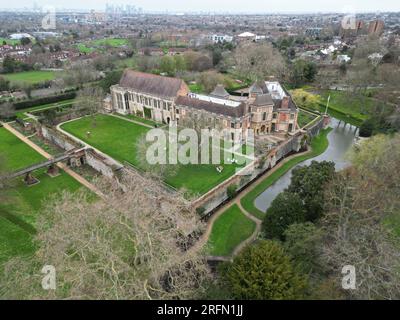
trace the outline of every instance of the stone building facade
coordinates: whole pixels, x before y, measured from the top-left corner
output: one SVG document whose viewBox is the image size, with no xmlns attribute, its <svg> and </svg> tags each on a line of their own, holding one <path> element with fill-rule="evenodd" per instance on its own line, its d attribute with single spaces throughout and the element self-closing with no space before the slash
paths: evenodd
<svg viewBox="0 0 400 320">
<path fill-rule="evenodd" d="M 126 69 L 119 83 L 111 87 L 111 106 L 107 104 L 107 110 L 123 114 L 133 114 L 162 123 L 178 125 L 183 122 L 185 117 L 206 120 L 204 126 L 210 128 L 225 129 L 235 131 L 241 131 L 233 129 L 242 129 L 241 140 L 246 138 L 247 129 L 254 129 L 255 133 L 259 135 L 275 133 L 295 133 L 298 128 L 297 124 L 298 110 L 290 95 L 278 82 L 268 81 L 257 82 L 250 87 L 248 96 L 232 96 L 219 84 L 210 95 L 203 95 L 191 93 L 188 87 L 183 80 L 138 72 Z"/>
</svg>

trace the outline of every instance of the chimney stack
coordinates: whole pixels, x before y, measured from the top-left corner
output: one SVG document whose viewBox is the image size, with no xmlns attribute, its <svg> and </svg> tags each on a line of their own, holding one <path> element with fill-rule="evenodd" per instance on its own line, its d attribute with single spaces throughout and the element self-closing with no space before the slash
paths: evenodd
<svg viewBox="0 0 400 320">
<path fill-rule="evenodd" d="M 281 107 L 283 109 L 289 109 L 289 98 L 288 96 L 284 96 L 282 100 Z"/>
</svg>

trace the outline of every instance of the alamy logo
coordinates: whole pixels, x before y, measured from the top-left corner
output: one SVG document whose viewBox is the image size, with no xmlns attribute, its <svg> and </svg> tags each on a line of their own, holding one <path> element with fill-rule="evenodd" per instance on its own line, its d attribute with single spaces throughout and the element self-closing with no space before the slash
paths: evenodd
<svg viewBox="0 0 400 320">
<path fill-rule="evenodd" d="M 345 15 L 342 20 L 341 25 L 344 30 L 355 30 L 357 27 L 357 20 L 355 10 L 353 7 L 347 7 L 349 8 L 345 8 L 343 11 Z"/>
<path fill-rule="evenodd" d="M 342 268 L 342 275 L 344 275 L 342 279 L 342 288 L 345 290 L 355 290 L 356 288 L 356 270 L 354 266 L 350 265 L 347 265 Z"/>
<path fill-rule="evenodd" d="M 226 164 L 231 165 L 236 165 L 236 173 L 240 175 L 246 167 L 246 176 L 254 161 L 254 130 L 248 130 L 232 129 L 230 130 L 202 129 L 200 133 L 193 129 L 187 128 L 178 130 L 177 127 L 170 127 L 168 131 L 161 129 L 151 129 L 146 135 L 146 142 L 149 144 L 146 150 L 146 160 L 148 164 L 153 165 L 180 164 L 184 165 L 193 164 L 200 164 L 205 165 L 209 164 L 218 165 Z"/>
<path fill-rule="evenodd" d="M 54 6 L 46 6 L 42 9 L 45 14 L 44 18 L 42 20 L 42 28 L 46 30 L 52 30 L 56 29 L 56 10 Z"/>
<path fill-rule="evenodd" d="M 56 270 L 54 266 L 51 265 L 47 265 L 42 268 L 41 273 L 46 275 L 42 278 L 42 282 L 41 282 L 43 290 L 55 290 L 56 288 Z"/>
</svg>

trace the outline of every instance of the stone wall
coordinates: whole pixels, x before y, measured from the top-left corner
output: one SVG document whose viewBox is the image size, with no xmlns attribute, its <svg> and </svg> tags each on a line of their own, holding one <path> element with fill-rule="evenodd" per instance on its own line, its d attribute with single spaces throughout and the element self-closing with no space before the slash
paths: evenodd
<svg viewBox="0 0 400 320">
<path fill-rule="evenodd" d="M 86 158 L 86 164 L 88 165 L 103 175 L 109 178 L 114 178 L 115 176 L 115 171 L 119 169 L 113 164 L 108 161 L 108 159 L 102 156 L 97 153 L 92 149 L 87 149 L 85 150 Z"/>
<path fill-rule="evenodd" d="M 290 154 L 301 151 L 301 142 L 304 136 L 304 133 L 298 133 L 287 140 L 270 151 L 263 160 L 259 159 L 255 160 L 251 169 L 247 170 L 246 175 L 234 175 L 204 195 L 194 201 L 193 204 L 196 207 L 204 207 L 206 215 L 228 200 L 227 188 L 231 185 L 237 185 L 237 190 L 239 191 L 245 188 L 267 171 L 276 166 L 278 162 Z"/>
<path fill-rule="evenodd" d="M 63 135 L 57 131 L 48 127 L 41 125 L 38 129 L 38 134 L 47 140 L 56 145 L 62 149 L 68 151 L 70 151 L 77 148 L 81 148 L 83 146 Z"/>
<path fill-rule="evenodd" d="M 109 178 L 115 177 L 115 172 L 119 170 L 122 166 L 118 166 L 115 162 L 108 158 L 98 153 L 94 150 L 87 147 L 84 151 L 84 157 L 85 163 L 101 174 Z M 84 146 L 77 141 L 74 140 L 62 133 L 46 126 L 42 125 L 38 127 L 38 134 L 45 139 L 61 148 L 66 151 L 70 151 L 84 148 Z"/>
<path fill-rule="evenodd" d="M 309 127 L 307 128 L 306 129 L 307 136 L 310 138 L 312 138 L 318 135 L 322 129 L 326 126 L 329 121 L 327 121 L 327 117 L 323 116 L 321 116 L 318 120 Z"/>
<path fill-rule="evenodd" d="M 248 175 L 240 176 L 236 175 L 227 180 L 193 202 L 194 207 L 203 207 L 205 210 L 205 215 L 207 215 L 226 201 L 228 200 L 227 188 L 231 185 L 237 184 L 239 191 L 247 187 L 259 177 L 269 170 L 276 166 L 277 163 L 289 155 L 300 151 L 302 147 L 302 142 L 305 136 L 312 138 L 318 135 L 323 128 L 329 123 L 329 117 L 321 116 L 305 131 L 298 132 L 287 140 L 270 151 L 263 160 L 258 158 L 254 163 L 254 166 Z"/>
</svg>

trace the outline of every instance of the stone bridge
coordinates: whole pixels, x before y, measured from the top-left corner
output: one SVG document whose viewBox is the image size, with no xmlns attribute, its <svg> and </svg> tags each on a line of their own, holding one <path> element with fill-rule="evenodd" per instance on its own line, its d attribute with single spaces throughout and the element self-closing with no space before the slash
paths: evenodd
<svg viewBox="0 0 400 320">
<path fill-rule="evenodd" d="M 0 177 L 0 179 L 5 179 L 10 180 L 21 176 L 25 176 L 24 180 L 27 185 L 31 185 L 35 184 L 39 182 L 32 174 L 33 172 L 42 168 L 48 168 L 47 173 L 51 176 L 57 176 L 59 173 L 59 168 L 55 165 L 60 162 L 67 161 L 69 165 L 79 163 L 83 164 L 85 160 L 85 149 L 80 149 L 78 150 L 72 150 L 64 154 L 58 155 L 51 159 L 38 163 L 34 164 L 30 166 L 16 171 L 10 174 Z"/>
</svg>

